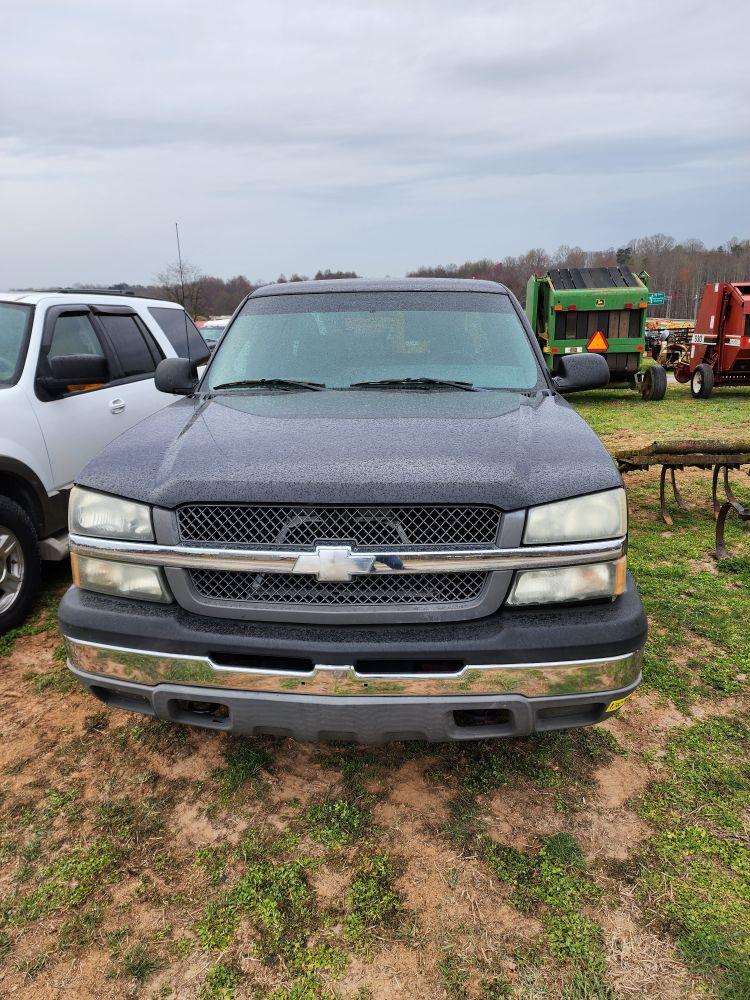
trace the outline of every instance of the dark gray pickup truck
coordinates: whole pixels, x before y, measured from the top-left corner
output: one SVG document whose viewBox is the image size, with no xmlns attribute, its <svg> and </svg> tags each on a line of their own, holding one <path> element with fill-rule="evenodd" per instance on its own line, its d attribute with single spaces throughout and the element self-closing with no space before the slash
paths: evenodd
<svg viewBox="0 0 750 1000">
<path fill-rule="evenodd" d="M 465 739 L 511 735 L 597 723 L 617 710 L 638 683 L 647 625 L 638 593 L 626 569 L 627 509 L 621 478 L 602 444 L 561 394 L 607 383 L 607 365 L 596 355 L 566 355 L 552 380 L 518 301 L 502 286 L 491 282 L 425 279 L 394 281 L 318 281 L 262 287 L 245 300 L 228 326 L 201 381 L 188 360 L 167 359 L 157 369 L 157 386 L 185 397 L 126 432 L 84 469 L 71 496 L 70 532 L 74 580 L 58 612 L 72 671 L 89 691 L 109 705 L 204 727 L 254 734 L 271 733 L 316 740 Z"/>
</svg>

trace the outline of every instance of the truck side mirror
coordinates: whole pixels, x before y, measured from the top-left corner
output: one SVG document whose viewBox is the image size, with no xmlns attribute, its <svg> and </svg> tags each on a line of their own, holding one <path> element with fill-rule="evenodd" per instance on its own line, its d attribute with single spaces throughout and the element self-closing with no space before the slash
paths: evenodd
<svg viewBox="0 0 750 1000">
<path fill-rule="evenodd" d="M 191 395 L 194 391 L 198 381 L 198 375 L 196 363 L 192 360 L 181 358 L 168 358 L 161 361 L 158 365 L 155 372 L 155 385 L 158 390 L 167 393 L 179 395 Z"/>
<path fill-rule="evenodd" d="M 110 378 L 108 361 L 103 356 L 91 355 L 62 355 L 47 358 L 47 363 L 51 374 L 40 379 L 43 386 L 51 394 L 61 394 L 81 388 L 89 388 L 107 383 Z"/>
<path fill-rule="evenodd" d="M 561 394 L 576 392 L 605 387 L 609 383 L 610 377 L 609 367 L 604 357 L 594 353 L 584 353 L 562 356 L 559 361 L 558 374 L 553 379 L 554 388 Z"/>
</svg>

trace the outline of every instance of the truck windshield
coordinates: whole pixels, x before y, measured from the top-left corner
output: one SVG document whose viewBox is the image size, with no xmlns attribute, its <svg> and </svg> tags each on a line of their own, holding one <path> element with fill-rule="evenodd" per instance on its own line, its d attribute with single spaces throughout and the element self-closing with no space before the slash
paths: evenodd
<svg viewBox="0 0 750 1000">
<path fill-rule="evenodd" d="M 32 312 L 32 307 L 23 304 L 0 302 L 0 386 L 12 384 L 18 379 L 24 360 Z"/>
<path fill-rule="evenodd" d="M 361 292 L 282 294 L 249 299 L 221 342 L 209 367 L 203 388 L 214 389 L 234 383 L 281 379 L 323 383 L 328 388 L 346 389 L 357 383 L 385 380 L 420 380 L 421 388 L 450 380 L 490 389 L 533 390 L 540 382 L 540 370 L 525 331 L 507 295 L 497 293 L 418 291 Z"/>
</svg>

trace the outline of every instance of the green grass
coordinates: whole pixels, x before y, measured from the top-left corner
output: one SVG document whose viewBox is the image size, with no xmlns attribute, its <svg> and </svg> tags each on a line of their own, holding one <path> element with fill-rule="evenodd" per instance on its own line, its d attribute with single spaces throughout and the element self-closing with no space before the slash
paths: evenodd
<svg viewBox="0 0 750 1000">
<path fill-rule="evenodd" d="M 62 666 L 43 673 L 31 673 L 24 675 L 24 679 L 28 680 L 34 694 L 50 693 L 65 694 L 81 689 L 76 679 L 66 666 Z"/>
<path fill-rule="evenodd" d="M 478 839 L 484 859 L 497 878 L 511 889 L 509 901 L 521 911 L 532 915 L 543 922 L 548 957 L 573 971 L 566 984 L 567 996 L 608 997 L 612 991 L 606 980 L 606 969 L 601 928 L 585 910 L 601 900 L 602 893 L 589 872 L 577 841 L 565 831 L 542 839 L 540 849 L 530 854 L 507 845 L 499 844 L 484 835 Z M 581 993 L 584 983 L 589 993 Z"/>
<path fill-rule="evenodd" d="M 146 944 L 138 942 L 124 951 L 120 959 L 118 971 L 120 976 L 142 982 L 165 966 L 164 962 L 153 955 Z"/>
<path fill-rule="evenodd" d="M 105 833 L 113 840 L 128 845 L 142 844 L 161 835 L 165 825 L 164 816 L 171 804 L 170 798 L 160 799 L 153 796 L 146 796 L 137 800 L 126 797 L 110 800 L 99 804 L 96 808 L 94 816 L 94 823 L 97 829 Z"/>
<path fill-rule="evenodd" d="M 56 615 L 57 606 L 60 595 L 55 591 L 42 593 L 26 622 L 22 625 L 5 633 L 0 636 L 0 659 L 10 656 L 18 639 L 37 635 L 41 633 L 55 630 L 57 626 Z"/>
<path fill-rule="evenodd" d="M 275 863 L 265 860 L 257 860 L 250 865 L 228 894 L 210 903 L 193 928 L 202 947 L 207 950 L 222 950 L 230 946 L 240 920 L 246 918 L 253 923 L 257 936 L 255 951 L 257 957 L 267 961 L 277 958 L 292 960 L 305 946 L 317 918 L 315 899 L 307 879 L 308 862 L 304 860 Z"/>
<path fill-rule="evenodd" d="M 664 758 L 664 774 L 650 789 L 641 804 L 642 815 L 654 824 L 657 831 L 640 853 L 640 872 L 635 882 L 648 908 L 674 937 L 684 958 L 716 986 L 717 995 L 725 999 L 750 997 L 750 843 L 748 817 L 750 806 L 750 716 L 731 719 L 718 717 L 701 722 L 675 734 L 669 744 Z"/>
<path fill-rule="evenodd" d="M 750 438 L 750 387 L 726 388 L 716 391 L 710 399 L 698 401 L 693 400 L 688 386 L 669 384 L 664 400 L 655 403 L 643 401 L 638 394 L 628 390 L 608 390 L 577 394 L 570 397 L 570 402 L 602 437 L 608 440 L 625 436 L 630 439 L 639 438 L 646 444 L 657 437 L 714 438 L 725 436 L 730 439 Z"/>
<path fill-rule="evenodd" d="M 213 772 L 213 776 L 218 785 L 220 801 L 227 803 L 244 785 L 256 783 L 262 771 L 270 768 L 274 759 L 267 747 L 259 742 L 245 739 L 232 739 L 225 756 L 226 766 Z"/>
<path fill-rule="evenodd" d="M 658 512 L 658 468 L 653 467 L 644 482 L 625 476 L 632 511 L 629 562 L 653 626 L 646 650 L 644 676 L 646 683 L 684 708 L 698 697 L 734 695 L 750 689 L 750 630 L 745 619 L 750 592 L 750 532 L 736 519 L 728 521 L 728 543 L 737 557 L 720 563 L 713 572 L 712 554 L 715 547 L 715 527 L 710 500 L 711 471 L 699 473 L 696 481 L 676 473 L 691 510 L 683 512 L 672 503 L 673 528 L 663 523 Z M 571 399 L 574 405 L 613 451 L 627 442 L 648 443 L 656 439 L 684 438 L 735 439 L 750 438 L 750 389 L 721 390 L 707 401 L 693 401 L 685 387 L 670 387 L 664 401 L 654 404 L 640 403 L 627 392 L 590 393 Z M 750 483 L 744 473 L 734 472 L 732 478 L 739 500 L 750 505 Z M 695 639 L 704 640 L 704 647 L 696 650 Z"/>
<path fill-rule="evenodd" d="M 121 853 L 108 838 L 96 839 L 88 848 L 76 849 L 64 855 L 52 863 L 41 868 L 38 874 L 39 884 L 29 892 L 20 893 L 7 901 L 6 918 L 11 924 L 20 924 L 39 919 L 57 911 L 79 906 L 98 890 L 102 883 L 120 876 Z"/>
<path fill-rule="evenodd" d="M 226 871 L 228 851 L 223 844 L 218 847 L 208 847 L 197 849 L 195 863 L 208 877 L 209 885 L 215 886 L 224 881 Z"/>
<path fill-rule="evenodd" d="M 328 847 L 339 847 L 353 843 L 363 836 L 370 822 L 369 811 L 358 803 L 345 799 L 326 799 L 320 802 L 311 804 L 305 812 L 303 818 L 307 829 L 311 837 Z"/>
<path fill-rule="evenodd" d="M 375 932 L 397 929 L 405 917 L 403 901 L 394 886 L 396 872 L 392 859 L 384 853 L 375 855 L 355 871 L 347 896 L 348 912 L 345 921 L 345 934 L 347 941 L 359 949 L 366 948 Z"/>
<path fill-rule="evenodd" d="M 242 982 L 242 973 L 233 965 L 221 961 L 214 964 L 209 970 L 203 985 L 198 995 L 198 1000 L 232 1000 L 236 996 Z"/>
</svg>

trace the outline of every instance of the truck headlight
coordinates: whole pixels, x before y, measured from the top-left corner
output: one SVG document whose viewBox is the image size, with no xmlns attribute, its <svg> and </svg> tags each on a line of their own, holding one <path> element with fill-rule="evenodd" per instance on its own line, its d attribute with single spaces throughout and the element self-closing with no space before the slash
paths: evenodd
<svg viewBox="0 0 750 1000">
<path fill-rule="evenodd" d="M 71 492 L 69 507 L 69 531 L 73 534 L 77 534 L 114 539 L 145 541 L 154 541 L 150 506 L 78 487 L 74 487 Z"/>
<path fill-rule="evenodd" d="M 122 563 L 111 560 L 78 555 L 74 552 L 71 556 L 73 583 L 82 589 L 104 594 L 163 603 L 171 603 L 172 597 L 160 569 L 153 567 Z"/>
<path fill-rule="evenodd" d="M 626 581 L 626 559 L 623 557 L 614 561 L 546 569 L 523 570 L 518 572 L 507 603 L 511 605 L 522 605 L 545 604 L 613 598 L 624 592 Z"/>
<path fill-rule="evenodd" d="M 523 540 L 525 544 L 541 544 L 589 541 L 623 537 L 627 534 L 627 503 L 624 488 L 609 490 L 529 508 Z"/>
</svg>

